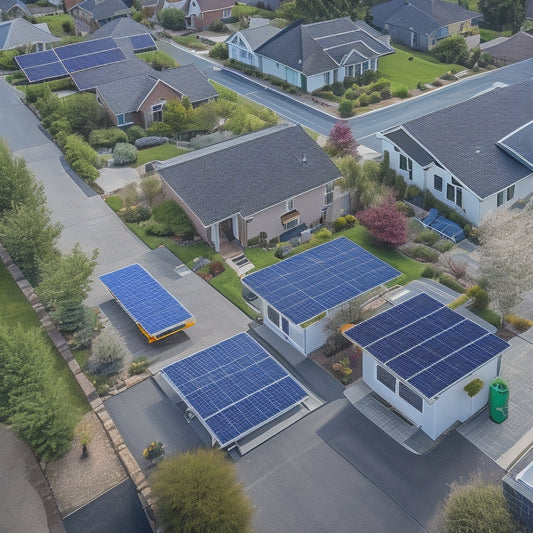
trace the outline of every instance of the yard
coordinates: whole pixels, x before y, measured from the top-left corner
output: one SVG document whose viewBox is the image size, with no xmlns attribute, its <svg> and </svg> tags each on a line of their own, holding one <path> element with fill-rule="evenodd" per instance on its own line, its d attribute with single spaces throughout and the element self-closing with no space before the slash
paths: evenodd
<svg viewBox="0 0 533 533">
<path fill-rule="evenodd" d="M 450 71 L 458 72 L 465 69 L 462 66 L 453 64 L 443 64 L 438 62 L 428 55 L 395 47 L 396 53 L 381 58 L 379 62 L 379 71 L 380 76 L 390 79 L 394 89 L 394 84 L 404 84 L 410 89 L 416 89 L 419 82 L 426 83 L 430 83 L 444 74 Z M 409 60 L 410 56 L 414 59 Z"/>
<path fill-rule="evenodd" d="M 65 37 L 73 34 L 65 32 L 63 28 L 63 23 L 70 21 L 74 25 L 73 19 L 70 15 L 64 14 L 57 15 L 46 15 L 37 17 L 37 23 L 47 23 L 50 30 L 52 34 L 58 37 Z"/>
<path fill-rule="evenodd" d="M 152 161 L 163 161 L 183 154 L 188 152 L 188 150 L 178 147 L 174 144 L 167 143 L 162 145 L 137 151 L 137 161 L 129 165 L 132 169 Z"/>
</svg>

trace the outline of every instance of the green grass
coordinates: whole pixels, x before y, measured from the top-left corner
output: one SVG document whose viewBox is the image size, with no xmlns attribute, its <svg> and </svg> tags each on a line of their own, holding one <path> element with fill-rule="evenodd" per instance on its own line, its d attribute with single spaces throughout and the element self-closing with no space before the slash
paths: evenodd
<svg viewBox="0 0 533 533">
<path fill-rule="evenodd" d="M 105 199 L 106 204 L 115 212 L 119 211 L 123 206 L 123 202 L 121 197 L 117 195 L 113 195 L 108 197 Z"/>
<path fill-rule="evenodd" d="M 257 270 L 276 263 L 280 261 L 274 254 L 276 249 L 274 249 L 267 251 L 259 247 L 253 248 L 247 248 L 244 253 L 251 263 L 255 266 L 255 270 Z"/>
<path fill-rule="evenodd" d="M 191 35 L 186 36 L 177 36 L 172 38 L 176 43 L 191 49 L 198 50 L 209 50 L 211 47 L 204 43 L 199 39 Z"/>
<path fill-rule="evenodd" d="M 0 262 L 0 304 L 0 322 L 9 326 L 20 324 L 27 329 L 38 329 L 50 347 L 50 361 L 47 361 L 52 367 L 57 378 L 56 383 L 58 387 L 63 387 L 67 392 L 72 410 L 79 419 L 89 410 L 89 406 L 82 391 L 64 360 L 53 345 L 47 334 L 43 330 L 39 320 L 33 309 L 10 275 L 3 263 Z M 43 353 L 43 357 L 48 359 L 47 355 Z"/>
<path fill-rule="evenodd" d="M 188 149 L 180 148 L 172 144 L 167 143 L 162 145 L 149 148 L 138 151 L 137 161 L 128 166 L 130 166 L 134 168 L 155 160 L 163 161 L 183 154 L 188 152 Z"/>
<path fill-rule="evenodd" d="M 489 309 L 484 311 L 473 311 L 475 314 L 495 327 L 499 330 L 502 324 L 501 319 L 501 315 Z"/>
<path fill-rule="evenodd" d="M 257 316 L 257 312 L 251 309 L 246 303 L 242 297 L 242 287 L 241 282 L 237 274 L 230 266 L 226 265 L 225 270 L 223 273 L 211 279 L 209 283 L 236 306 L 251 318 L 253 319 Z"/>
<path fill-rule="evenodd" d="M 70 20 L 74 24 L 73 18 L 69 15 L 65 14 L 60 14 L 58 15 L 50 15 L 40 16 L 36 18 L 36 23 L 47 23 L 50 30 L 53 35 L 60 37 L 65 37 L 70 35 L 63 30 L 62 26 L 63 22 Z"/>
<path fill-rule="evenodd" d="M 510 30 L 501 32 L 485 28 L 480 28 L 480 39 L 481 43 L 488 42 L 495 39 L 499 37 L 508 37 L 512 35 L 512 33 Z"/>
<path fill-rule="evenodd" d="M 428 59 L 426 55 L 404 50 L 396 47 L 396 53 L 381 58 L 379 64 L 379 72 L 380 76 L 390 79 L 392 83 L 397 83 L 406 85 L 411 89 L 416 89 L 418 82 L 429 83 L 449 71 L 459 71 L 465 68 L 459 65 L 437 63 Z M 415 57 L 411 62 L 408 58 L 411 56 Z"/>
<path fill-rule="evenodd" d="M 303 127 L 303 128 L 310 137 L 316 142 L 319 136 L 319 133 L 311 129 L 304 126 Z"/>
<path fill-rule="evenodd" d="M 156 51 L 150 51 L 136 54 L 138 58 L 153 66 L 155 64 L 160 65 L 165 68 L 170 68 L 179 66 L 179 65 L 174 58 L 167 54 L 158 50 Z"/>
</svg>

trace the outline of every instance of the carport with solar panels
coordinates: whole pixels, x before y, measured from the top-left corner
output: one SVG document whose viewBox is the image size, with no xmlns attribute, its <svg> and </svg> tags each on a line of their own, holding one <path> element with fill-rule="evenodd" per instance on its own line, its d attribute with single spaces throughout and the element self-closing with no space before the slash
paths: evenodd
<svg viewBox="0 0 533 533">
<path fill-rule="evenodd" d="M 210 435 L 212 445 L 218 445 L 223 448 L 238 448 L 241 453 L 253 447 L 243 441 L 248 437 L 261 432 L 267 425 L 271 429 L 276 421 L 290 419 L 289 415 L 300 418 L 309 412 L 309 407 L 303 405 L 309 398 L 309 393 L 257 342 L 247 333 L 241 333 L 164 367 L 161 372 L 165 381 L 186 405 L 185 418 L 190 421 L 196 418 Z M 283 428 L 282 423 L 276 430 Z"/>
<path fill-rule="evenodd" d="M 509 347 L 508 343 L 478 324 L 427 295 L 422 293 L 342 332 L 349 340 L 363 348 L 363 381 L 403 415 L 417 425 L 434 440 L 456 422 L 463 422 L 487 405 L 489 384 L 499 373 L 501 353 Z M 476 378 L 484 383 L 483 389 L 473 397 L 469 397 L 464 387 Z"/>
<path fill-rule="evenodd" d="M 263 315 L 264 323 L 305 355 L 321 347 L 326 341 L 322 320 L 330 313 L 334 313 L 342 305 L 377 288 L 399 276 L 400 272 L 344 236 L 303 252 L 244 277 L 242 282 L 246 289 L 258 297 L 258 303 L 252 302 Z"/>
</svg>

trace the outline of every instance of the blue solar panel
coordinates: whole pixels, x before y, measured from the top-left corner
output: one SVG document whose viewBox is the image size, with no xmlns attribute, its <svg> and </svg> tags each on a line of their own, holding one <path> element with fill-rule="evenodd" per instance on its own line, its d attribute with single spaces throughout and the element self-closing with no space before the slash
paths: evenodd
<svg viewBox="0 0 533 533">
<path fill-rule="evenodd" d="M 119 47 L 118 46 L 114 39 L 110 37 L 105 37 L 107 38 L 98 39 L 57 47 L 55 51 L 58 57 L 62 60 L 94 53 L 115 48 Z"/>
<path fill-rule="evenodd" d="M 57 62 L 58 58 L 53 50 L 45 50 L 47 51 L 38 52 L 17 56 L 16 55 L 15 59 L 21 69 L 25 69 L 31 67 L 40 66 L 49 63 Z"/>
<path fill-rule="evenodd" d="M 124 54 L 119 48 L 116 48 L 111 50 L 107 50 L 83 56 L 74 57 L 69 59 L 65 59 L 63 62 L 69 72 L 74 72 L 103 65 L 105 65 L 120 61 L 127 59 Z"/>
<path fill-rule="evenodd" d="M 29 82 L 33 82 L 42 81 L 66 76 L 68 74 L 62 64 L 58 62 L 54 63 L 50 63 L 45 65 L 30 67 L 25 69 L 24 71 Z"/>
<path fill-rule="evenodd" d="M 420 294 L 346 331 L 345 335 L 354 342 L 366 349 L 375 358 L 429 399 L 436 395 L 506 349 L 509 345 L 477 324 L 467 319 L 425 294 Z"/>
<path fill-rule="evenodd" d="M 119 270 L 100 276 L 100 279 L 134 321 L 138 324 L 150 335 L 156 337 L 193 319 L 191 313 L 171 294 L 158 283 L 144 268 L 137 264 L 133 264 Z"/>
<path fill-rule="evenodd" d="M 306 251 L 249 275 L 244 278 L 243 283 L 293 323 L 299 324 L 308 320 L 323 312 L 348 301 L 363 293 L 400 276 L 399 272 L 354 243 L 344 236 Z"/>
<path fill-rule="evenodd" d="M 157 48 L 153 38 L 150 34 L 142 34 L 140 35 L 130 36 L 129 39 L 135 52 L 152 48 Z"/>
<path fill-rule="evenodd" d="M 230 444 L 295 406 L 307 397 L 306 392 L 261 346 L 244 332 L 220 343 L 163 368 L 162 373 L 203 422 L 222 447 Z"/>
</svg>

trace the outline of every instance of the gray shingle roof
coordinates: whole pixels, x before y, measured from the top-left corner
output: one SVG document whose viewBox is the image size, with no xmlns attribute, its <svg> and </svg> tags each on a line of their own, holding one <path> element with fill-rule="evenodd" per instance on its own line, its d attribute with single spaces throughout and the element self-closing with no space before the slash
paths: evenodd
<svg viewBox="0 0 533 533">
<path fill-rule="evenodd" d="M 79 7 L 89 12 L 95 20 L 105 20 L 116 16 L 128 14 L 130 13 L 130 8 L 121 0 L 85 0 L 79 4 Z"/>
<path fill-rule="evenodd" d="M 485 198 L 509 186 L 531 173 L 527 167 L 498 146 L 497 142 L 519 129 L 533 120 L 533 77 L 506 87 L 497 88 L 461 103 L 435 112 L 406 123 L 401 126 L 416 139 L 422 147 L 435 156 L 438 162 L 447 169 L 459 180 L 481 198 Z"/>
<path fill-rule="evenodd" d="M 202 12 L 224 9 L 229 9 L 230 7 L 234 7 L 235 3 L 234 0 L 197 0 L 199 5 Z"/>
<path fill-rule="evenodd" d="M 16 48 L 24 45 L 28 43 L 47 43 L 56 42 L 60 39 L 40 27 L 38 27 L 25 20 L 20 18 L 16 18 L 5 22 L 0 22 L 0 50 L 6 50 Z"/>
<path fill-rule="evenodd" d="M 156 73 L 156 76 L 167 84 L 188 97 L 192 104 L 199 103 L 217 97 L 218 93 L 208 80 L 206 76 L 193 64 L 180 66 L 176 68 L 164 70 Z"/>
<path fill-rule="evenodd" d="M 12 8 L 17 7 L 23 11 L 28 15 L 31 15 L 30 11 L 24 3 L 19 0 L 0 0 L 0 12 L 8 13 Z"/>
<path fill-rule="evenodd" d="M 240 32 L 250 46 L 254 51 L 260 46 L 270 39 L 274 36 L 281 31 L 281 28 L 277 28 L 268 24 L 260 26 L 251 29 L 241 30 Z M 233 35 L 228 38 L 228 40 L 231 39 Z"/>
<path fill-rule="evenodd" d="M 214 145 L 167 161 L 159 170 L 159 174 L 193 211 L 206 227 L 238 213 L 246 217 L 293 197 L 332 181 L 339 177 L 339 171 L 315 141 L 299 126 L 281 125 Z"/>
<path fill-rule="evenodd" d="M 88 37 L 90 40 L 106 37 L 111 37 L 118 38 L 151 33 L 147 27 L 135 21 L 129 17 L 119 17 L 121 18 L 113 19 L 98 29 Z"/>
<path fill-rule="evenodd" d="M 402 129 L 399 129 L 385 134 L 384 136 L 396 144 L 399 148 L 410 156 L 416 162 L 423 167 L 434 161 L 434 158 L 425 150 L 411 137 Z"/>
<path fill-rule="evenodd" d="M 498 142 L 498 144 L 512 156 L 525 165 L 531 170 L 533 170 L 533 120 L 531 122 L 525 125 Z"/>
<path fill-rule="evenodd" d="M 498 59 L 507 63 L 513 63 L 528 59 L 533 57 L 533 35 L 522 31 L 521 31 L 493 46 L 485 46 L 482 51 L 489 54 L 494 58 Z"/>
<path fill-rule="evenodd" d="M 359 22 L 354 22 L 348 17 L 328 21 L 305 25 L 297 22 L 287 27 L 257 49 L 256 52 L 296 70 L 300 71 L 309 76 L 338 68 L 344 58 L 354 49 L 359 53 L 362 60 L 394 52 L 393 48 L 364 30 L 364 26 L 359 26 Z"/>
</svg>

